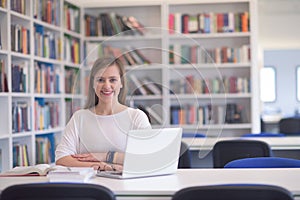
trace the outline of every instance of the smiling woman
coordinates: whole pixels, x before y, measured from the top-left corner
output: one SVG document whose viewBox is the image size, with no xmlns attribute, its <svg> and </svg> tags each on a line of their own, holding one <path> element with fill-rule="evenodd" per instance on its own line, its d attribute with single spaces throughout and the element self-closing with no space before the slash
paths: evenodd
<svg viewBox="0 0 300 200">
<path fill-rule="evenodd" d="M 56 164 L 74 167 L 93 167 L 102 170 L 111 170 L 115 169 L 119 171 L 122 170 L 125 146 L 129 130 L 151 128 L 147 115 L 143 111 L 125 106 L 124 104 L 126 93 L 126 83 L 124 67 L 119 60 L 113 57 L 103 57 L 96 60 L 91 71 L 88 92 L 87 102 L 84 109 L 75 112 L 65 129 L 63 137 L 56 150 Z"/>
</svg>

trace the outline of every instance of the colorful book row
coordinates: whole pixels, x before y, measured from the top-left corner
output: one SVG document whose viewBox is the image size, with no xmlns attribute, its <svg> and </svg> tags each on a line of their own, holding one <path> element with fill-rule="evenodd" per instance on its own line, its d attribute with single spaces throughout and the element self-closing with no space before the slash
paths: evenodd
<svg viewBox="0 0 300 200">
<path fill-rule="evenodd" d="M 153 81 L 150 77 L 146 76 L 141 78 L 137 78 L 133 73 L 129 74 L 128 73 L 129 78 L 128 85 L 129 89 L 128 90 L 128 94 L 129 96 L 134 95 L 161 95 L 162 93 L 162 88 L 161 84 L 159 84 Z"/>
<path fill-rule="evenodd" d="M 34 54 L 37 56 L 59 60 L 61 60 L 62 46 L 62 42 L 60 37 L 59 34 L 46 30 L 43 26 L 35 24 L 34 27 L 34 46 L 35 44 L 34 50 Z"/>
<path fill-rule="evenodd" d="M 80 76 L 79 72 L 80 73 L 78 68 L 68 67 L 66 65 L 65 70 L 65 93 L 70 94 L 80 94 Z"/>
<path fill-rule="evenodd" d="M 61 109 L 59 105 L 59 102 L 53 101 L 47 101 L 46 102 L 44 98 L 37 98 L 35 99 L 34 108 L 34 124 L 35 130 L 44 130 L 59 127 L 60 125 L 60 111 Z"/>
<path fill-rule="evenodd" d="M 64 60 L 67 62 L 71 63 L 80 64 L 80 43 L 79 39 L 77 39 L 68 35 L 65 35 L 64 38 Z"/>
<path fill-rule="evenodd" d="M 35 61 L 34 64 L 34 89 L 35 93 L 50 94 L 60 93 L 61 92 L 60 83 L 60 70 L 52 64 L 50 63 L 39 62 Z"/>
<path fill-rule="evenodd" d="M 80 12 L 79 8 L 69 3 L 65 2 L 64 3 L 64 12 L 63 10 L 64 15 L 63 19 L 64 27 L 68 30 L 73 31 L 79 33 L 80 31 Z"/>
<path fill-rule="evenodd" d="M 173 44 L 175 45 L 170 45 L 169 50 L 169 64 L 188 64 L 193 63 L 191 64 L 202 63 L 215 63 L 219 64 L 224 63 L 249 63 L 251 59 L 250 45 L 243 45 L 240 47 L 233 47 L 235 48 L 225 46 L 212 49 L 204 49 L 203 47 L 195 45 L 192 46 L 188 45 Z"/>
<path fill-rule="evenodd" d="M 25 13 L 26 9 L 26 0 L 10 0 L 11 11 L 12 10 L 22 14 L 27 14 Z"/>
<path fill-rule="evenodd" d="M 125 35 L 136 35 L 134 34 L 144 35 L 146 32 L 143 26 L 135 17 L 131 16 L 122 16 L 113 12 L 109 12 L 111 13 L 100 13 L 98 17 L 90 15 L 85 15 L 85 32 L 86 36 L 110 36 L 118 34 Z"/>
<path fill-rule="evenodd" d="M 246 117 L 244 117 L 242 106 L 234 103 L 230 104 L 232 103 L 224 105 L 209 105 L 199 106 L 193 105 L 175 106 L 171 106 L 170 111 L 170 119 L 171 119 L 170 123 L 174 125 L 181 124 L 181 125 L 188 124 L 195 124 L 200 125 L 213 124 L 236 123 L 241 123 L 247 121 Z"/>
<path fill-rule="evenodd" d="M 45 22 L 53 25 L 60 26 L 60 5 L 61 1 L 59 0 L 34 0 L 33 5 L 33 16 L 34 18 Z"/>
<path fill-rule="evenodd" d="M 21 25 L 17 24 L 12 24 L 11 27 L 11 50 L 15 52 L 26 54 L 30 54 L 30 34 L 29 29 Z"/>
<path fill-rule="evenodd" d="M 28 166 L 30 165 L 28 152 L 28 148 L 26 144 L 14 143 L 13 146 L 13 167 L 20 166 Z"/>
<path fill-rule="evenodd" d="M 115 47 L 107 45 L 104 46 L 98 43 L 88 42 L 85 46 L 85 53 L 86 57 L 85 61 L 87 66 L 91 67 L 93 64 L 96 58 L 100 57 L 104 55 L 112 55 L 117 58 L 119 58 L 123 65 L 127 66 L 127 65 L 131 66 L 138 65 L 146 64 L 150 64 L 151 62 L 139 49 L 129 46 L 123 48 Z"/>
<path fill-rule="evenodd" d="M 221 79 L 217 78 L 207 79 L 196 78 L 192 75 L 187 75 L 184 80 L 183 78 L 179 79 L 172 79 L 170 82 L 170 92 L 174 94 L 206 94 L 239 93 L 249 93 L 251 92 L 250 83 L 250 79 L 246 77 L 238 77 L 234 76 L 228 77 L 224 77 Z"/>
<path fill-rule="evenodd" d="M 13 61 L 11 69 L 12 76 L 11 81 L 12 79 L 12 92 L 25 92 L 23 93 L 29 92 L 29 80 L 28 71 L 29 67 L 28 65 L 28 61 L 24 60 L 22 61 Z"/>
<path fill-rule="evenodd" d="M 50 163 L 54 163 L 55 161 L 55 148 L 56 144 L 54 134 L 52 133 L 48 133 L 50 134 L 45 134 L 37 136 L 36 139 L 36 162 L 37 164 Z"/>
<path fill-rule="evenodd" d="M 193 15 L 192 14 L 176 13 L 169 13 L 169 34 L 180 33 L 186 34 L 191 33 L 213 33 L 236 32 L 248 32 L 250 29 L 249 17 L 249 13 L 247 12 L 232 13 L 234 12 L 222 13 L 216 13 L 212 12 L 206 13 L 201 13 Z"/>
<path fill-rule="evenodd" d="M 30 131 L 31 130 L 31 126 L 30 121 L 31 123 L 30 112 L 30 107 L 29 107 L 27 102 L 13 102 L 12 109 L 12 132 L 14 133 Z"/>
</svg>

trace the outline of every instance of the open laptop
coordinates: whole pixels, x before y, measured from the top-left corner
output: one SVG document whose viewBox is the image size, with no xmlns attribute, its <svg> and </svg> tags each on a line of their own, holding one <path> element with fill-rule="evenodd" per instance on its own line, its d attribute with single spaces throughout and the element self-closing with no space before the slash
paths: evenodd
<svg viewBox="0 0 300 200">
<path fill-rule="evenodd" d="M 122 172 L 110 171 L 98 171 L 96 176 L 115 178 L 123 179 L 124 178 L 131 178 L 153 176 L 172 174 L 177 171 L 181 142 L 182 132 L 182 128 L 163 128 L 161 129 L 149 129 L 131 130 L 128 134 L 125 154 Z"/>
</svg>

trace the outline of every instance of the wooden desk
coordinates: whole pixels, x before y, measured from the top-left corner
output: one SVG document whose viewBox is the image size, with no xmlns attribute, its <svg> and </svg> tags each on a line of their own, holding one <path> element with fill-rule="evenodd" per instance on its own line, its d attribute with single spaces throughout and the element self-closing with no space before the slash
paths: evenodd
<svg viewBox="0 0 300 200">
<path fill-rule="evenodd" d="M 286 168 L 284 169 L 184 169 L 178 170 L 177 174 L 165 176 L 143 178 L 122 180 L 118 180 L 98 177 L 92 178 L 89 182 L 91 183 L 104 185 L 112 190 L 116 195 L 118 200 L 138 199 L 149 200 L 165 200 L 169 199 L 170 200 L 173 194 L 180 189 L 191 186 L 195 186 L 219 184 L 248 183 L 249 184 L 254 183 L 278 185 L 287 189 L 292 192 L 296 200 L 300 200 L 300 169 L 296 168 L 290 169 Z M 2 190 L 10 185 L 23 183 L 42 182 L 47 182 L 47 177 L 0 177 L 0 190 Z"/>
</svg>

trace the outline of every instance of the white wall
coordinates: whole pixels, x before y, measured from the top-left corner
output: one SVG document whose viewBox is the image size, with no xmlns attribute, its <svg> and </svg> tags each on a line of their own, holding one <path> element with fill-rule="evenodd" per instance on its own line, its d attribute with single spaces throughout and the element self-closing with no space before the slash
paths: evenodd
<svg viewBox="0 0 300 200">
<path fill-rule="evenodd" d="M 264 53 L 264 66 L 271 66 L 275 68 L 276 72 L 277 91 L 276 92 L 276 101 L 271 103 L 264 103 L 264 108 L 267 109 L 271 108 L 274 109 L 280 109 L 283 116 L 289 116 L 294 115 L 295 109 L 300 108 L 300 103 L 297 99 L 296 92 L 297 87 L 296 86 L 296 67 L 300 65 L 300 50 L 266 50 Z"/>
<path fill-rule="evenodd" d="M 276 93 L 277 98 L 275 102 L 262 104 L 262 110 L 267 108 L 276 109 L 280 109 L 284 117 L 287 116 L 293 115 L 296 108 L 300 107 L 300 102 L 297 101 L 296 96 L 296 66 L 300 66 L 300 0 L 258 0 L 258 41 L 262 56 L 260 61 L 261 67 L 266 66 L 273 66 L 276 70 L 277 79 L 276 77 L 277 89 Z"/>
<path fill-rule="evenodd" d="M 300 0 L 258 0 L 258 37 L 259 45 L 264 49 L 300 49 Z"/>
</svg>

